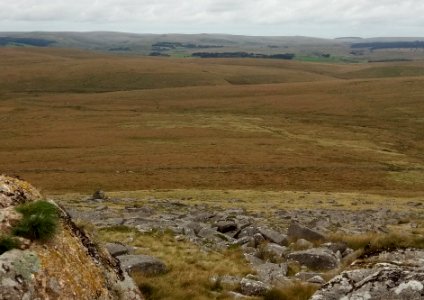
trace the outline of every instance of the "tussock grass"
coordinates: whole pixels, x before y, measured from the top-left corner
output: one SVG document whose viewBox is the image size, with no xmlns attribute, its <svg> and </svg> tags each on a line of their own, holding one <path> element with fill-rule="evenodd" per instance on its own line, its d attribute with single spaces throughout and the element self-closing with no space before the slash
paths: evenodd
<svg viewBox="0 0 424 300">
<path fill-rule="evenodd" d="M 16 210 L 24 216 L 13 229 L 13 234 L 34 240 L 46 241 L 52 238 L 56 232 L 58 228 L 59 217 L 57 207 L 53 204 L 46 201 L 38 201 L 34 202 L 30 202 L 16 207 Z"/>
<path fill-rule="evenodd" d="M 20 246 L 20 242 L 16 238 L 8 236 L 0 236 L 0 255 L 7 251 L 21 247 Z"/>
<path fill-rule="evenodd" d="M 315 285 L 302 283 L 295 283 L 283 288 L 274 288 L 264 295 L 264 300 L 308 300 L 315 292 L 319 288 Z"/>
<path fill-rule="evenodd" d="M 402 232 L 394 231 L 386 234 L 378 233 L 370 233 L 355 235 L 337 234 L 333 234 L 328 237 L 332 241 L 341 241 L 347 244 L 351 248 L 356 250 L 363 249 L 365 253 L 370 252 L 369 253 L 381 251 L 390 250 L 401 248 L 413 248 L 424 249 L 424 236 L 420 234 L 413 234 L 409 232 Z"/>
<path fill-rule="evenodd" d="M 244 276 L 252 272 L 246 263 L 239 249 L 231 249 L 221 252 L 206 251 L 200 247 L 189 242 L 181 241 L 176 241 L 173 235 L 169 233 L 154 232 L 147 234 L 141 234 L 134 230 L 125 230 L 109 228 L 99 230 L 99 236 L 103 242 L 110 242 L 117 241 L 137 247 L 136 253 L 150 255 L 154 256 L 164 261 L 169 269 L 169 273 L 154 277 L 147 277 L 143 276 L 135 277 L 135 280 L 147 299 L 200 300 L 205 299 L 213 299 L 212 293 L 217 287 L 209 279 L 215 275 L 223 275 Z"/>
</svg>

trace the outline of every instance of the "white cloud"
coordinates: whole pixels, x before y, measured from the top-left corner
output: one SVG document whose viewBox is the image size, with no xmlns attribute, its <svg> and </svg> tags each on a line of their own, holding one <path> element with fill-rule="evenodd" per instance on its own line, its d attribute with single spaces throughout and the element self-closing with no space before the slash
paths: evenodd
<svg viewBox="0 0 424 300">
<path fill-rule="evenodd" d="M 75 0 L 71 1 L 59 0 L 0 0 L 0 31 L 5 27 L 10 30 L 12 26 L 25 27 L 42 30 L 49 25 L 61 24 L 71 30 L 97 30 L 102 29 L 131 31 L 135 28 L 144 28 L 151 31 L 159 28 L 163 31 L 172 32 L 183 30 L 194 32 L 209 32 L 218 30 L 228 33 L 240 33 L 238 31 L 254 31 L 262 35 L 273 34 L 279 28 L 295 28 L 303 32 L 293 32 L 293 34 L 306 34 L 313 35 L 319 27 L 325 28 L 327 35 L 336 35 L 343 30 L 346 35 L 357 32 L 366 35 L 374 32 L 380 35 L 387 35 L 382 31 L 387 30 L 405 35 L 412 35 L 419 32 L 424 24 L 424 0 L 381 0 L 377 1 L 365 0 L 261 0 L 155 0 Z"/>
</svg>

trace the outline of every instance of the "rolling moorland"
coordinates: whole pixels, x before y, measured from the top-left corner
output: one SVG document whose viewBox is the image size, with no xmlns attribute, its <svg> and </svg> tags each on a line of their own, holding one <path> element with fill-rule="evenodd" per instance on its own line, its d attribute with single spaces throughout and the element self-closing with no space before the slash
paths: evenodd
<svg viewBox="0 0 424 300">
<path fill-rule="evenodd" d="M 64 206 L 76 222 L 99 245 L 118 242 L 124 244 L 129 252 L 157 257 L 166 264 L 168 271 L 158 276 L 134 275 L 135 281 L 147 299 L 233 299 L 243 292 L 243 283 L 259 280 L 277 287 L 266 292 L 260 299 L 309 299 L 322 284 L 349 267 L 351 262 L 360 257 L 366 263 L 404 260 L 406 269 L 412 267 L 407 258 L 424 255 L 422 251 L 413 252 L 410 248 L 424 248 L 423 198 L 424 182 L 424 62 L 419 60 L 371 63 L 315 63 L 290 60 L 258 59 L 207 59 L 121 55 L 60 48 L 0 47 L 0 135 L 1 173 L 18 176 L 32 183 L 46 195 Z M 331 266 L 301 265 L 286 258 L 304 251 L 323 251 Z M 329 253 L 322 241 L 344 244 L 345 248 Z M 286 231 L 297 222 L 312 229 L 297 229 L 301 234 Z M 385 256 L 374 258 L 384 250 L 398 249 L 408 249 Z M 320 282 L 309 281 L 312 274 L 320 276 Z M 107 190 L 88 197 L 94 190 Z M 311 238 L 319 231 L 321 238 Z"/>
<path fill-rule="evenodd" d="M 184 188 L 342 191 L 371 191 L 410 194 L 424 191 L 423 124 L 424 62 L 358 64 L 326 64 L 273 60 L 239 59 L 181 59 L 115 56 L 71 50 L 23 48 L 3 48 L 1 52 L 0 96 L 1 126 L 1 170 L 6 173 L 19 175 L 47 191 L 91 191 L 98 188 L 117 190 Z"/>
</svg>

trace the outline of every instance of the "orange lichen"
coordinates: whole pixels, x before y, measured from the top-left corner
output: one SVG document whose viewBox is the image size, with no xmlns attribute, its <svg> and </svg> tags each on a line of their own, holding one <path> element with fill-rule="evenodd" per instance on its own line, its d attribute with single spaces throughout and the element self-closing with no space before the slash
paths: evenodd
<svg viewBox="0 0 424 300">
<path fill-rule="evenodd" d="M 101 270 L 90 257 L 80 243 L 77 237 L 74 237 L 67 229 L 62 228 L 55 238 L 49 243 L 48 247 L 41 245 L 34 245 L 34 250 L 40 259 L 43 272 L 39 273 L 36 277 L 39 289 L 38 288 L 41 298 L 50 297 L 57 297 L 56 291 L 50 286 L 49 282 L 55 282 L 60 291 L 60 296 L 67 299 L 88 299 L 107 298 L 108 293 L 104 275 Z"/>
</svg>

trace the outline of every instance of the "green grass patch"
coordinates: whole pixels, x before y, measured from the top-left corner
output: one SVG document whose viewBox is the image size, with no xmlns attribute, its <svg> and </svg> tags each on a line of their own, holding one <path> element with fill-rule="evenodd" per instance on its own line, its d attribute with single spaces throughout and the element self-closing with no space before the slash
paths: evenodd
<svg viewBox="0 0 424 300">
<path fill-rule="evenodd" d="M 46 201 L 37 201 L 21 205 L 16 208 L 17 211 L 21 213 L 23 217 L 17 225 L 13 229 L 13 235 L 20 236 L 33 240 L 37 240 L 46 241 L 52 238 L 56 232 L 58 227 L 59 217 L 58 211 L 56 206 Z"/>
<path fill-rule="evenodd" d="M 6 252 L 7 251 L 21 247 L 20 246 L 20 241 L 15 238 L 8 236 L 0 236 L 0 255 Z"/>
</svg>

